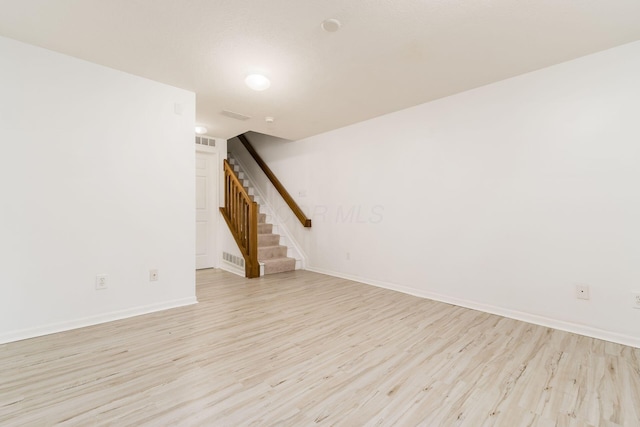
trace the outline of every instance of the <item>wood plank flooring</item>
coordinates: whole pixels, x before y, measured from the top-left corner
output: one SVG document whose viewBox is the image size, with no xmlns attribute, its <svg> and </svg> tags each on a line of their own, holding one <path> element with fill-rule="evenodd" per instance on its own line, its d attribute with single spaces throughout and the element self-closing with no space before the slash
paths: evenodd
<svg viewBox="0 0 640 427">
<path fill-rule="evenodd" d="M 206 270 L 197 272 L 199 304 L 0 346 L 0 426 L 103 426 L 471 426 L 640 426 L 640 350 L 314 273 L 298 271 L 249 280 L 217 270 Z"/>
</svg>

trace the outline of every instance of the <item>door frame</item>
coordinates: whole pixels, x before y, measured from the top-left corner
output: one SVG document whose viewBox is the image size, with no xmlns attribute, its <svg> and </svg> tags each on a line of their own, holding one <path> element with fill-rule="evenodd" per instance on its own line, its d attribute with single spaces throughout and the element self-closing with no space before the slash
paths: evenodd
<svg viewBox="0 0 640 427">
<path fill-rule="evenodd" d="M 207 162 L 211 168 L 212 177 L 210 178 L 213 185 L 208 185 L 208 200 L 211 204 L 209 211 L 209 215 L 210 229 L 208 233 L 208 243 L 213 252 L 212 256 L 213 266 L 203 268 L 219 268 L 220 264 L 220 257 L 219 219 L 218 208 L 219 210 L 220 180 L 221 162 L 220 151 L 214 147 L 196 145 L 195 156 L 204 154 Z M 196 177 L 195 163 L 194 165 L 194 180 Z M 218 140 L 216 137 L 216 147 Z M 195 215 L 195 205 L 194 207 L 194 213 Z M 194 249 L 194 257 L 195 255 L 195 247 Z"/>
</svg>

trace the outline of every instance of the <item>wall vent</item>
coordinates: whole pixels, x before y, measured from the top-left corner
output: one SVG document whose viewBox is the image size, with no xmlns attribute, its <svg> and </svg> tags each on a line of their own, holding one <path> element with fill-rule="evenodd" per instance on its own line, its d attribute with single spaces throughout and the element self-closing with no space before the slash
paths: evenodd
<svg viewBox="0 0 640 427">
<path fill-rule="evenodd" d="M 226 110 L 224 110 L 220 113 L 223 115 L 237 120 L 245 121 L 251 118 L 252 117 L 248 116 L 238 113 Z"/>
<path fill-rule="evenodd" d="M 212 138 L 201 136 L 196 136 L 195 139 L 195 143 L 199 145 L 202 145 L 214 147 L 216 146 L 216 142 L 214 138 Z"/>
<path fill-rule="evenodd" d="M 234 265 L 244 268 L 245 266 L 245 262 L 243 257 L 234 255 L 226 252 L 223 252 L 223 260 Z"/>
</svg>

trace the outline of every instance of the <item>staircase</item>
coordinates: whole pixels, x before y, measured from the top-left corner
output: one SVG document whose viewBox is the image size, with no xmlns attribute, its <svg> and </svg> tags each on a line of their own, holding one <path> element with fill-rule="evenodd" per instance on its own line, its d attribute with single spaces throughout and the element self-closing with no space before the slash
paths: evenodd
<svg viewBox="0 0 640 427">
<path fill-rule="evenodd" d="M 236 175 L 253 201 L 257 202 L 259 207 L 258 220 L 258 260 L 260 264 L 261 275 L 278 273 L 292 271 L 300 264 L 295 258 L 288 256 L 290 249 L 286 246 L 281 244 L 282 239 L 280 235 L 274 233 L 274 224 L 267 222 L 267 209 L 256 194 L 247 176 L 243 171 L 241 166 L 231 153 L 228 153 L 228 161 Z"/>
</svg>

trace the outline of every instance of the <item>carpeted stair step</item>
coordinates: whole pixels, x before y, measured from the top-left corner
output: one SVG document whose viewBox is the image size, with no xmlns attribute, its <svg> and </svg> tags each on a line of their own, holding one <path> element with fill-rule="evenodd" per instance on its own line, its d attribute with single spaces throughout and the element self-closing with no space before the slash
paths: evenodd
<svg viewBox="0 0 640 427">
<path fill-rule="evenodd" d="M 295 270 L 295 264 L 296 260 L 293 258 L 285 257 L 279 258 L 269 259 L 262 261 L 264 264 L 264 274 L 272 274 Z"/>
<path fill-rule="evenodd" d="M 266 221 L 266 214 L 262 213 L 258 213 L 258 223 L 265 223 Z"/>
<path fill-rule="evenodd" d="M 259 234 L 258 237 L 258 247 L 273 246 L 278 246 L 280 242 L 280 236 L 276 234 Z"/>
<path fill-rule="evenodd" d="M 259 223 L 258 226 L 258 234 L 271 234 L 273 230 L 273 225 L 271 224 L 263 223 Z"/>
<path fill-rule="evenodd" d="M 258 246 L 258 261 L 264 261 L 270 259 L 282 258 L 286 257 L 287 253 L 287 246 L 278 245 L 276 246 L 270 246 L 262 247 Z"/>
</svg>

